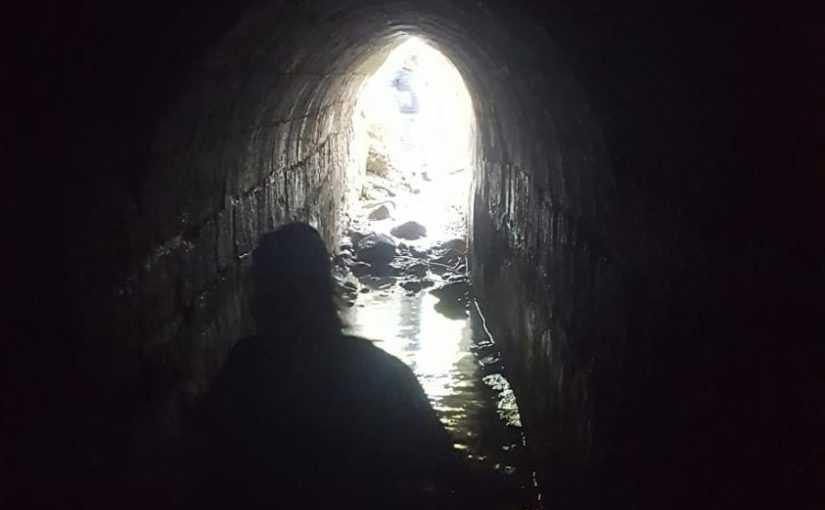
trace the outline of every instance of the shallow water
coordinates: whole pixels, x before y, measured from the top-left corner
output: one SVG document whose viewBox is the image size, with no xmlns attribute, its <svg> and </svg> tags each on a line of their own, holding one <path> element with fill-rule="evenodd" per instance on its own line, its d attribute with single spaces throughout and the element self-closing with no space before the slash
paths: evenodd
<svg viewBox="0 0 825 510">
<path fill-rule="evenodd" d="M 470 317 L 463 319 L 450 319 L 437 312 L 433 306 L 439 301 L 426 290 L 411 296 L 396 286 L 359 295 L 354 306 L 344 312 L 348 333 L 371 339 L 376 345 L 405 362 L 414 372 L 443 424 L 450 434 L 456 449 L 462 453 L 488 489 L 492 486 L 496 495 L 491 507 L 505 509 L 534 508 L 537 496 L 533 474 L 528 462 L 517 404 L 509 383 L 503 374 L 500 356 L 485 327 L 481 316 L 473 305 Z"/>
</svg>

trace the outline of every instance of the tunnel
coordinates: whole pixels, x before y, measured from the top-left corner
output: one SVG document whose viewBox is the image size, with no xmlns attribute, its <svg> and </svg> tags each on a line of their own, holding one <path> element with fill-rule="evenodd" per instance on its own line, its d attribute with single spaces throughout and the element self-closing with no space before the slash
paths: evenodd
<svg viewBox="0 0 825 510">
<path fill-rule="evenodd" d="M 20 142 L 22 170 L 4 192 L 8 238 L 18 243 L 7 279 L 12 300 L 5 365 L 8 494 L 39 506 L 60 500 L 107 508 L 118 500 L 167 502 L 192 413 L 238 338 L 250 333 L 250 256 L 261 234 L 293 220 L 313 225 L 333 252 L 344 241 L 344 212 L 353 180 L 363 163 L 353 119 L 358 92 L 392 49 L 409 37 L 418 37 L 450 59 L 467 85 L 475 117 L 468 222 L 468 260 L 475 297 L 505 361 L 522 416 L 526 444 L 542 496 L 536 508 L 745 507 L 769 503 L 797 509 L 825 501 L 823 290 L 823 195 L 825 176 L 822 7 L 789 8 L 780 12 L 756 6 L 654 3 L 341 0 L 312 0 L 117 6 L 97 1 L 20 13 L 16 37 L 38 41 L 20 48 L 17 106 L 5 119 Z"/>
</svg>

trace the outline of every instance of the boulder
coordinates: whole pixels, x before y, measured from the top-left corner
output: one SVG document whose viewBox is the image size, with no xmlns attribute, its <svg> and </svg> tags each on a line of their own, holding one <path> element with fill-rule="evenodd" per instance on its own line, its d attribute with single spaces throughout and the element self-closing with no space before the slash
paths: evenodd
<svg viewBox="0 0 825 510">
<path fill-rule="evenodd" d="M 373 265 L 372 265 L 368 274 L 378 277 L 394 277 L 403 274 L 389 264 L 378 263 Z"/>
<path fill-rule="evenodd" d="M 412 280 L 408 280 L 400 283 L 401 287 L 411 293 L 416 293 L 425 288 L 430 287 L 434 285 L 434 281 L 427 279 L 414 279 Z"/>
<path fill-rule="evenodd" d="M 453 249 L 435 249 L 430 252 L 428 257 L 431 262 L 451 267 L 454 267 L 462 260 L 463 254 Z"/>
<path fill-rule="evenodd" d="M 462 303 L 467 301 L 469 296 L 469 283 L 466 279 L 450 282 L 430 291 L 436 297 L 444 301 L 460 302 Z"/>
<path fill-rule="evenodd" d="M 410 258 L 402 258 L 400 257 L 393 260 L 389 265 L 395 270 L 395 274 L 400 275 L 413 275 L 420 278 L 426 276 L 428 268 L 426 264 L 418 260 Z"/>
<path fill-rule="evenodd" d="M 468 313 L 467 309 L 470 302 L 470 286 L 469 281 L 466 276 L 461 280 L 449 282 L 429 292 L 440 300 L 434 307 L 440 314 L 452 319 L 462 319 L 467 317 Z"/>
<path fill-rule="evenodd" d="M 468 317 L 467 304 L 465 303 L 453 301 L 448 301 L 442 300 L 434 305 L 434 309 L 439 313 L 452 320 L 463 320 Z"/>
<path fill-rule="evenodd" d="M 368 215 L 369 220 L 382 220 L 387 219 L 391 217 L 391 212 L 387 205 L 383 204 L 372 210 Z"/>
<path fill-rule="evenodd" d="M 421 262 L 415 262 L 406 266 L 405 271 L 409 274 L 416 275 L 414 276 L 422 277 L 426 276 L 428 270 L 428 266 Z"/>
<path fill-rule="evenodd" d="M 421 237 L 426 236 L 426 228 L 422 225 L 414 221 L 409 221 L 398 225 L 391 230 L 392 235 L 399 238 L 411 240 L 419 239 Z"/>
<path fill-rule="evenodd" d="M 371 265 L 367 263 L 359 261 L 354 263 L 349 267 L 351 271 L 354 276 L 359 277 L 363 276 L 369 273 L 371 268 Z"/>
<path fill-rule="evenodd" d="M 384 265 L 390 262 L 396 256 L 396 243 L 391 237 L 383 234 L 371 233 L 361 239 L 357 244 L 357 248 L 356 253 L 359 260 L 366 262 L 372 265 Z"/>
<path fill-rule="evenodd" d="M 465 240 L 459 238 L 455 238 L 441 243 L 441 247 L 446 250 L 454 250 L 461 253 L 465 253 L 467 249 L 467 245 Z"/>
</svg>

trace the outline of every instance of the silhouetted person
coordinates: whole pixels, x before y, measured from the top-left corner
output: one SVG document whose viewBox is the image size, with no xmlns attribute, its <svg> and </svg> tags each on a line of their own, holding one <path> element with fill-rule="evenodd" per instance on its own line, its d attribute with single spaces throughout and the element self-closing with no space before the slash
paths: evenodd
<svg viewBox="0 0 825 510">
<path fill-rule="evenodd" d="M 216 507 L 244 508 L 263 506 L 274 508 L 432 508 L 461 472 L 461 464 L 415 376 L 407 366 L 364 339 L 343 335 L 334 300 L 329 255 L 317 230 L 295 222 L 263 236 L 253 256 L 254 302 L 257 336 L 240 340 L 233 350 L 208 399 L 209 502 Z M 330 506 L 307 506 L 322 503 Z"/>
</svg>

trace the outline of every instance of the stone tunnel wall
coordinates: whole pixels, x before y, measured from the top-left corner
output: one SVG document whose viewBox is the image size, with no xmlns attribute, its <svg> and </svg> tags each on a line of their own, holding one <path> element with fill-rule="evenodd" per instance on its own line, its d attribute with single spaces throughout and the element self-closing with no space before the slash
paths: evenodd
<svg viewBox="0 0 825 510">
<path fill-rule="evenodd" d="M 279 18 L 279 5 L 253 6 L 221 40 L 178 79 L 187 83 L 156 123 L 143 168 L 135 182 L 109 198 L 111 237 L 100 241 L 111 244 L 96 256 L 120 257 L 98 262 L 111 273 L 79 272 L 73 286 L 78 293 L 76 315 L 83 340 L 82 370 L 101 391 L 94 396 L 92 413 L 98 420 L 90 434 L 113 430 L 112 444 L 93 444 L 88 455 L 100 455 L 103 465 L 131 465 L 139 477 L 167 461 L 164 450 L 174 451 L 185 431 L 187 414 L 206 389 L 237 338 L 254 332 L 248 308 L 250 255 L 261 234 L 289 221 L 304 221 L 318 228 L 330 247 L 336 247 L 340 233 L 340 218 L 353 168 L 362 168 L 365 155 L 357 152 L 352 121 L 355 95 L 367 69 L 380 61 L 382 48 L 375 48 L 371 59 L 348 54 L 355 51 L 344 39 L 330 38 L 312 28 L 313 19 L 290 19 L 289 38 L 272 41 L 273 35 L 284 36 L 270 22 Z M 330 66 L 331 55 L 354 65 Z"/>
<path fill-rule="evenodd" d="M 474 184 L 471 231 L 472 275 L 476 294 L 494 337 L 503 350 L 507 374 L 513 382 L 541 487 L 555 504 L 564 505 L 567 494 L 579 498 L 595 466 L 594 443 L 605 429 L 597 426 L 595 394 L 596 376 L 605 377 L 613 361 L 611 350 L 620 348 L 624 333 L 619 306 L 615 262 L 611 249 L 611 212 L 615 208 L 614 183 L 600 128 L 584 94 L 546 33 L 534 29 L 525 19 L 513 18 L 501 21 L 495 29 L 512 49 L 498 68 L 504 79 L 486 100 L 479 101 L 477 115 L 481 126 L 480 159 Z"/>
</svg>

